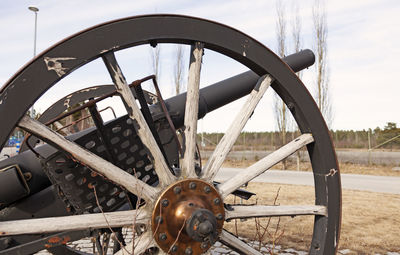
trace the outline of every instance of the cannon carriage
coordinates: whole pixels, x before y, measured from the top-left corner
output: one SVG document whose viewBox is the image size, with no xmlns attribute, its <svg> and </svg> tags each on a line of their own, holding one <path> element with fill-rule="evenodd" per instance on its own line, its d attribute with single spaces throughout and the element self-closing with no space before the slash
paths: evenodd
<svg viewBox="0 0 400 255">
<path fill-rule="evenodd" d="M 218 241 L 241 254 L 262 254 L 223 227 L 228 220 L 262 217 L 310 215 L 305 217 L 314 217 L 313 235 L 309 250 L 309 254 L 335 254 L 340 232 L 341 195 L 339 169 L 332 143 L 325 123 L 313 99 L 295 73 L 313 64 L 315 56 L 308 50 L 281 59 L 260 43 L 237 30 L 215 22 L 192 17 L 173 15 L 149 15 L 126 18 L 102 24 L 73 35 L 40 54 L 18 72 L 0 89 L 0 144 L 2 148 L 16 126 L 28 134 L 20 154 L 0 162 L 1 205 L 0 240 L 0 254 L 31 254 L 44 248 L 55 254 L 82 254 L 67 243 L 87 237 L 95 237 L 101 252 L 100 235 L 107 242 L 112 234 L 116 240 L 113 252 L 141 254 L 204 254 Z M 254 164 L 233 178 L 221 183 L 215 182 L 215 177 L 240 133 L 267 89 L 272 89 L 279 95 L 291 112 L 301 132 L 300 136 Z M 315 193 L 315 204 L 303 206 L 278 206 L 262 205 L 246 206 L 229 203 L 227 198 L 231 193 L 246 199 L 255 194 L 241 189 L 242 185 L 251 181 L 274 165 L 303 147 L 307 148 L 314 173 Z M 163 43 L 191 45 L 187 92 L 164 100 L 154 75 L 128 82 L 115 56 L 115 52 L 140 45 L 154 46 Z M 64 96 L 44 113 L 38 121 L 25 114 L 38 98 L 70 73 L 96 59 L 102 59 L 114 85 L 90 87 Z M 247 95 L 247 100 L 207 162 L 199 162 L 196 146 L 197 121 L 208 113 Z M 248 67 L 249 71 L 200 89 L 199 84 L 203 55 L 209 50 L 216 51 Z M 87 109 L 94 125 L 72 134 L 55 131 L 56 122 L 82 109 Z M 111 96 L 120 96 L 128 114 L 106 122 L 102 120 L 96 103 Z M 133 226 L 138 239 L 134 245 L 125 242 L 120 229 L 126 226 Z M 144 91 L 141 85 L 146 81 L 153 81 L 157 94 Z M 68 111 L 70 105 L 80 104 L 78 109 Z M 37 145 L 38 140 L 45 144 Z"/>
</svg>

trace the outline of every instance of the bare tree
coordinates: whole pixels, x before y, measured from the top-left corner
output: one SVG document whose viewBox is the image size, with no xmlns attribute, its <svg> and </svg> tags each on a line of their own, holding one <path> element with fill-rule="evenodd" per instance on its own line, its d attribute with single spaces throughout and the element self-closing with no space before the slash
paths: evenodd
<svg viewBox="0 0 400 255">
<path fill-rule="evenodd" d="M 285 7 L 282 0 L 276 0 L 276 12 L 277 16 L 276 25 L 276 32 L 278 48 L 277 49 L 278 54 L 280 57 L 284 57 L 286 53 L 286 26 Z M 281 135 L 281 139 L 282 145 L 286 144 L 286 135 L 288 127 L 288 111 L 286 106 L 284 102 L 275 94 L 274 101 L 274 111 L 277 123 L 278 129 Z M 283 164 L 283 168 L 286 169 L 286 162 L 284 159 Z"/>
<path fill-rule="evenodd" d="M 293 44 L 293 49 L 295 53 L 299 52 L 301 50 L 302 44 L 301 36 L 302 22 L 299 13 L 299 6 L 297 1 L 293 1 L 292 10 L 291 29 L 291 33 Z M 302 75 L 302 71 L 300 71 L 296 73 L 301 80 Z"/>
<path fill-rule="evenodd" d="M 174 91 L 176 95 L 180 94 L 184 89 L 184 78 L 183 80 L 184 72 L 185 68 L 183 67 L 184 63 L 183 62 L 184 50 L 184 46 L 179 45 L 179 46 L 176 47 L 175 54 L 174 58 L 175 57 L 174 76 L 175 91 Z"/>
<path fill-rule="evenodd" d="M 291 28 L 291 33 L 293 45 L 293 49 L 296 53 L 300 51 L 302 46 L 301 35 L 302 24 L 301 19 L 299 13 L 299 6 L 297 1 L 293 1 L 292 9 Z M 298 150 L 296 154 L 297 168 L 298 172 L 300 169 L 300 150 Z M 289 123 L 292 123 L 292 130 L 296 130 L 296 134 L 300 132 L 294 120 L 294 119 Z M 300 80 L 302 77 L 302 72 L 300 71 L 296 73 Z M 291 133 L 294 134 L 294 132 Z"/>
<path fill-rule="evenodd" d="M 158 82 L 159 84 L 161 72 L 160 64 L 161 66 L 160 57 L 161 51 L 161 47 L 160 45 L 156 45 L 155 47 L 150 48 L 151 62 L 151 68 L 153 73 L 156 77 L 157 84 Z M 154 91 L 154 88 L 152 87 L 148 90 L 153 91 Z"/>
<path fill-rule="evenodd" d="M 328 33 L 326 12 L 325 7 L 325 2 L 320 0 L 315 0 L 315 3 L 312 9 L 313 22 L 316 58 L 317 63 L 316 66 L 316 98 L 317 104 L 329 128 L 333 122 L 332 105 L 330 94 L 329 79 L 329 71 L 327 59 L 327 37 Z"/>
</svg>

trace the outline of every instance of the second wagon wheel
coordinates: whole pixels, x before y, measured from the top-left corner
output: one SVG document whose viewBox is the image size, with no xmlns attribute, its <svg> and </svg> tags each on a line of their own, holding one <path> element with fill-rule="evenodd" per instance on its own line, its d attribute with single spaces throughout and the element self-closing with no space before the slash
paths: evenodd
<svg viewBox="0 0 400 255">
<path fill-rule="evenodd" d="M 150 15 L 126 18 L 102 24 L 81 32 L 70 37 L 42 53 L 10 79 L 0 92 L 0 117 L 2 121 L 0 129 L 0 143 L 2 148 L 16 126 L 51 144 L 81 164 L 86 166 L 145 201 L 145 205 L 136 210 L 107 213 L 107 224 L 101 214 L 67 216 L 63 221 L 56 218 L 45 218 L 46 224 L 39 220 L 1 222 L 2 235 L 42 233 L 55 232 L 54 225 L 58 224 L 57 231 L 128 226 L 141 223 L 147 226 L 134 247 L 134 254 L 140 254 L 152 247 L 161 254 L 203 254 L 218 240 L 231 249 L 244 254 L 263 254 L 224 228 L 226 220 L 257 217 L 311 215 L 301 217 L 315 217 L 311 244 L 309 248 L 309 254 L 334 254 L 338 244 L 341 215 L 341 191 L 337 160 L 326 125 L 314 101 L 302 83 L 288 66 L 265 46 L 252 38 L 234 29 L 218 23 L 197 18 L 173 15 Z M 148 152 L 158 180 L 149 184 L 137 178 L 132 174 L 60 135 L 26 115 L 27 110 L 43 94 L 55 84 L 75 70 L 96 58 L 102 58 L 112 80 L 126 107 L 129 117 L 133 122 L 139 138 Z M 172 165 L 165 158 L 143 115 L 116 59 L 114 52 L 143 44 L 173 43 L 191 45 L 191 50 L 186 107 L 183 124 L 185 137 L 184 152 L 180 162 L 180 174 L 172 170 Z M 199 95 L 199 81 L 203 54 L 212 49 L 239 62 L 260 76 L 241 110 L 198 175 L 194 165 Z M 264 93 L 271 86 L 289 108 L 301 132 L 299 137 L 249 167 L 232 178 L 216 186 L 213 181 L 227 155 Z M 315 203 L 307 206 L 278 206 L 256 205 L 252 206 L 230 205 L 226 199 L 232 192 L 306 145 L 312 166 L 315 186 Z M 129 243 L 120 253 L 133 248 Z"/>
</svg>

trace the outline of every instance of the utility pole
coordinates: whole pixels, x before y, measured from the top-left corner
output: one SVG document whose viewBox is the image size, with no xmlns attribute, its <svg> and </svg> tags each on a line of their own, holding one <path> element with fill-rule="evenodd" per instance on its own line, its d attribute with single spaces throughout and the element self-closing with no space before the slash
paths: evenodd
<svg viewBox="0 0 400 255">
<path fill-rule="evenodd" d="M 36 55 L 36 47 L 37 31 L 37 14 L 39 10 L 37 7 L 31 6 L 27 8 L 29 9 L 29 10 L 34 12 L 35 13 L 35 17 L 34 34 L 34 42 L 33 57 L 37 56 Z M 30 117 L 33 118 L 34 118 L 34 107 L 32 104 L 30 111 Z"/>
</svg>

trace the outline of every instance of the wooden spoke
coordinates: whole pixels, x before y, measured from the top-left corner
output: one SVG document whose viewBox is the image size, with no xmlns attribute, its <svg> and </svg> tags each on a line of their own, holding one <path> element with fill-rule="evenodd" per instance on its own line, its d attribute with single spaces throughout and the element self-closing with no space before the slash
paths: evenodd
<svg viewBox="0 0 400 255">
<path fill-rule="evenodd" d="M 129 116 L 130 118 L 135 120 L 138 125 L 138 134 L 141 139 L 142 143 L 147 147 L 151 154 L 154 159 L 154 168 L 158 176 L 161 186 L 166 186 L 173 182 L 176 178 L 171 172 L 161 151 L 146 121 L 137 104 L 133 95 L 117 62 L 115 56 L 113 52 L 109 52 L 103 55 L 103 60 L 117 89 L 117 90 L 125 102 Z"/>
<path fill-rule="evenodd" d="M 314 141 L 311 134 L 304 134 L 299 137 L 277 150 L 262 159 L 244 170 L 232 178 L 223 183 L 219 186 L 219 190 L 223 199 L 232 192 L 237 189 L 242 185 L 250 181 L 266 171 L 271 167 L 292 154 L 304 146 Z"/>
<path fill-rule="evenodd" d="M 256 250 L 244 242 L 242 241 L 237 237 L 225 230 L 223 230 L 220 236 L 220 241 L 225 245 L 241 253 L 245 254 L 258 255 L 262 255 L 262 253 Z"/>
<path fill-rule="evenodd" d="M 133 222 L 146 224 L 148 222 L 149 218 L 143 210 L 136 212 L 136 210 L 132 210 L 128 211 L 124 211 L 103 213 L 75 215 L 71 216 L 55 217 L 32 219 L 9 221 L 0 222 L 0 236 L 25 234 L 46 233 L 65 231 L 83 230 L 88 228 L 93 229 L 115 227 L 129 226 L 133 224 Z"/>
<path fill-rule="evenodd" d="M 267 89 L 271 84 L 273 80 L 270 75 L 263 75 L 258 81 L 255 87 L 252 91 L 244 105 L 219 143 L 210 157 L 205 166 L 203 174 L 203 178 L 207 180 L 213 180 L 225 159 L 244 127 L 248 120 L 251 116 L 255 108 Z"/>
<path fill-rule="evenodd" d="M 182 161 L 182 176 L 185 178 L 194 178 L 196 177 L 194 165 L 195 152 L 197 133 L 198 110 L 199 98 L 199 92 L 200 76 L 202 60 L 203 50 L 203 43 L 196 42 L 194 46 L 192 46 L 191 51 L 189 71 L 187 94 L 186 101 L 184 122 L 185 130 L 184 130 L 186 142 L 184 154 Z"/>
<path fill-rule="evenodd" d="M 18 126 L 45 141 L 49 143 L 57 146 L 69 153 L 78 161 L 104 176 L 110 180 L 122 186 L 137 196 L 149 202 L 154 201 L 157 195 L 158 189 L 155 188 L 143 182 L 109 162 L 83 148 L 77 144 L 68 140 L 61 135 L 51 130 L 41 123 L 26 116 L 24 116 L 18 125 Z"/>
<path fill-rule="evenodd" d="M 230 207 L 229 210 L 226 210 L 225 218 L 226 220 L 235 219 L 239 219 L 259 217 L 285 216 L 313 215 L 318 215 L 327 216 L 327 208 L 324 206 L 314 205 L 300 206 L 279 206 L 257 205 L 236 205 Z"/>
<path fill-rule="evenodd" d="M 117 255 L 123 255 L 140 254 L 144 253 L 146 250 L 157 245 L 152 235 L 151 231 L 147 231 L 140 236 L 136 237 L 133 244 L 131 243 L 133 242 L 128 243 L 126 246 L 121 248 L 122 249 L 115 254 Z M 132 251 L 133 246 L 134 247 L 134 251 L 132 253 Z"/>
</svg>

